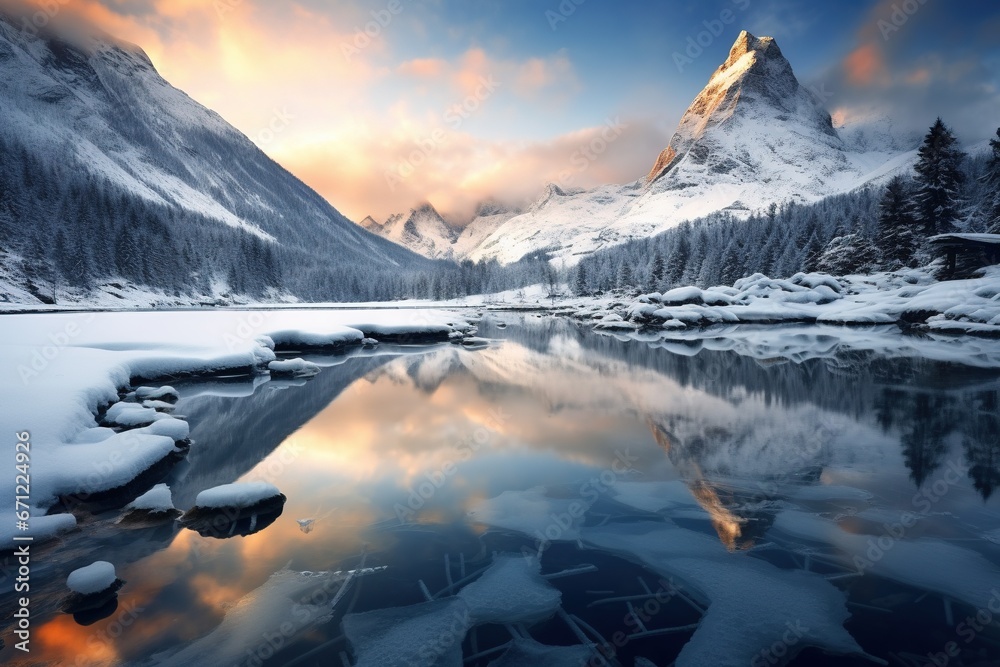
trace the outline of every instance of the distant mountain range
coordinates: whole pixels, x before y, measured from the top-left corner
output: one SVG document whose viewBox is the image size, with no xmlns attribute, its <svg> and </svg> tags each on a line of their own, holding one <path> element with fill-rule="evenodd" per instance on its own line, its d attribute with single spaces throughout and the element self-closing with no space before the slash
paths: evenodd
<svg viewBox="0 0 1000 667">
<path fill-rule="evenodd" d="M 741 217 L 781 201 L 810 202 L 887 178 L 912 166 L 919 136 L 898 136 L 887 119 L 875 118 L 862 125 L 836 128 L 822 102 L 796 79 L 791 66 L 771 37 L 758 38 L 743 30 L 724 61 L 686 111 L 667 147 L 662 150 L 646 176 L 628 184 L 568 190 L 551 183 L 525 212 L 505 220 L 491 219 L 491 232 L 476 218 L 468 224 L 470 243 L 458 244 L 452 227 L 423 225 L 422 208 L 410 213 L 419 234 L 398 233 L 396 226 L 366 227 L 429 257 L 447 256 L 475 260 L 496 259 L 505 264 L 543 250 L 571 265 L 595 250 L 659 233 L 686 220 L 725 210 Z"/>
<path fill-rule="evenodd" d="M 314 191 L 263 153 L 249 138 L 161 78 L 143 50 L 104 34 L 68 36 L 52 30 L 23 31 L 17 17 L 0 8 L 0 248 L 0 293 L 43 296 L 49 291 L 33 253 L 63 269 L 58 282 L 79 286 L 77 262 L 92 283 L 121 278 L 169 293 L 230 291 L 288 293 L 307 299 L 350 298 L 355 279 L 372 280 L 373 273 L 429 266 L 427 259 L 356 226 Z M 53 247 L 61 231 L 62 250 Z"/>
</svg>

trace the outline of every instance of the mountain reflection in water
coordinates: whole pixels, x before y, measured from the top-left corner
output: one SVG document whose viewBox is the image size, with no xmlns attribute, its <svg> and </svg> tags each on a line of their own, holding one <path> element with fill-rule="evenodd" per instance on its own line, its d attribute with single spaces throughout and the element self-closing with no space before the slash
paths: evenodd
<svg viewBox="0 0 1000 667">
<path fill-rule="evenodd" d="M 182 386 L 177 411 L 192 423 L 192 454 L 168 479 L 176 507 L 187 510 L 200 490 L 237 480 L 269 480 L 288 497 L 281 517 L 255 535 L 218 540 L 168 526 L 124 531 L 99 516 L 47 557 L 59 571 L 100 557 L 115 562 L 127 584 L 120 593 L 119 611 L 85 629 L 54 612 L 39 616 L 34 661 L 70 664 L 81 654 L 95 663 L 179 661 L 184 645 L 197 660 L 262 664 L 319 664 L 359 657 L 340 628 L 345 613 L 414 605 L 468 573 L 488 567 L 492 551 L 542 552 L 543 573 L 592 564 L 595 571 L 551 580 L 562 592 L 561 608 L 609 641 L 619 631 L 633 633 L 624 603 L 603 604 L 602 597 L 645 595 L 639 587 L 674 577 L 687 589 L 679 606 L 666 605 L 647 626 L 681 630 L 632 637 L 603 654 L 608 663 L 630 665 L 638 655 L 664 665 L 703 655 L 711 615 L 740 610 L 741 599 L 720 598 L 705 573 L 717 566 L 717 584 L 741 572 L 780 588 L 788 575 L 850 612 L 849 620 L 831 612 L 813 622 L 828 633 L 787 649 L 795 664 L 871 664 L 869 655 L 904 664 L 957 640 L 957 621 L 976 610 L 978 588 L 1000 585 L 1000 518 L 993 493 L 1000 479 L 997 371 L 906 353 L 893 354 L 838 339 L 836 330 L 798 329 L 781 344 L 713 351 L 699 341 L 625 340 L 599 335 L 562 318 L 497 314 L 484 317 L 480 334 L 500 341 L 479 351 L 450 346 L 382 348 L 375 356 L 311 358 L 327 367 L 302 386 L 256 383 Z M 364 552 L 367 566 L 388 566 L 358 579 L 344 603 L 303 625 L 262 658 L 253 642 L 281 618 L 244 611 L 274 602 L 294 571 L 319 573 L 357 567 Z M 907 512 L 916 516 L 895 550 L 868 570 L 851 571 L 852 559 L 866 539 L 877 540 Z M 486 624 L 458 637 L 465 656 L 527 639 Z M 931 572 L 958 560 L 913 566 L 902 558 L 911 551 L 962 560 L 980 581 L 935 580 Z M 548 645 L 580 643 L 558 618 L 512 629 Z M 750 618 L 742 629 L 713 650 L 756 656 L 776 639 L 754 635 Z M 988 628 L 965 644 L 956 665 L 998 658 L 995 632 Z M 748 610 L 772 608 L 749 587 L 740 590 Z M 125 631 L 113 633 L 124 608 L 136 615 Z M 651 551 L 644 536 L 662 534 L 661 547 L 679 552 Z M 295 579 L 294 590 L 304 594 L 318 582 Z M 500 648 L 471 662 L 484 665 L 502 654 Z M 802 603 L 789 587 L 788 608 Z M 903 631 L 884 630 L 888 618 Z"/>
</svg>

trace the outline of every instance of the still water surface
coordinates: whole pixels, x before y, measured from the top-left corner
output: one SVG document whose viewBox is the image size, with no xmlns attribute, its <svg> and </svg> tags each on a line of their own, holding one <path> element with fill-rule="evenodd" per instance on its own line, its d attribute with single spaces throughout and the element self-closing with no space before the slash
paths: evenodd
<svg viewBox="0 0 1000 667">
<path fill-rule="evenodd" d="M 114 562 L 126 583 L 114 614 L 83 627 L 62 613 L 38 620 L 32 661 L 54 664 L 153 664 L 178 660 L 177 649 L 201 640 L 180 662 L 191 664 L 340 665 L 364 658 L 344 635 L 344 614 L 417 604 L 491 564 L 495 553 L 537 554 L 544 574 L 582 568 L 582 572 L 546 581 L 561 592 L 560 613 L 537 622 L 493 623 L 454 633 L 467 664 L 488 665 L 514 637 L 552 645 L 606 642 L 584 659 L 538 658 L 539 664 L 724 664 L 775 665 L 1000 665 L 1000 634 L 990 612 L 992 588 L 1000 589 L 1000 518 L 995 488 L 1000 482 L 999 374 L 966 366 L 838 349 L 827 335 L 815 341 L 831 353 L 803 361 L 617 340 L 563 319 L 500 314 L 485 317 L 479 333 L 498 341 L 485 349 L 467 350 L 455 346 L 382 348 L 371 356 L 313 357 L 325 370 L 309 382 L 181 384 L 176 412 L 192 424 L 190 456 L 167 480 L 177 508 L 189 508 L 200 490 L 236 480 L 268 480 L 288 497 L 282 513 L 271 525 L 250 536 L 214 539 L 171 525 L 123 530 L 112 515 L 91 519 L 79 537 L 47 555 L 51 565 L 102 558 Z M 312 589 L 299 586 L 278 603 L 272 574 L 284 570 L 318 572 L 359 567 L 385 568 L 356 578 L 328 617 L 304 616 Z M 418 623 L 384 641 L 433 642 Z M 835 656 L 809 645 L 852 642 L 862 649 Z M 445 649 L 422 653 L 426 664 L 455 664 Z M 416 606 L 394 617 L 399 627 L 426 612 Z M 294 613 L 303 615 L 301 627 L 282 624 Z"/>
</svg>

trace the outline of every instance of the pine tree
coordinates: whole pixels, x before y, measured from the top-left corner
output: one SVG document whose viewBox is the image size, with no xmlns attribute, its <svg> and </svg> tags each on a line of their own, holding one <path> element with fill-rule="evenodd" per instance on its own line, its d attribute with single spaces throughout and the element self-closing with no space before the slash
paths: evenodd
<svg viewBox="0 0 1000 667">
<path fill-rule="evenodd" d="M 965 156 L 957 146 L 957 140 L 949 128 L 938 118 L 927 134 L 919 151 L 915 169 L 917 173 L 917 189 L 915 197 L 917 216 L 923 226 L 925 235 L 931 236 L 952 231 L 960 216 L 960 190 L 964 177 L 961 164 Z"/>
<path fill-rule="evenodd" d="M 986 186 L 985 192 L 986 200 L 983 207 L 986 214 L 988 233 L 1000 233 L 1000 127 L 996 132 L 997 138 L 990 141 L 990 146 L 992 150 L 987 166 L 987 170 L 981 179 Z"/>
<path fill-rule="evenodd" d="M 574 287 L 576 294 L 580 295 L 584 295 L 588 294 L 587 275 L 584 264 L 581 262 L 577 269 Z"/>
<path fill-rule="evenodd" d="M 900 176 L 895 176 L 887 185 L 879 205 L 878 222 L 878 244 L 884 268 L 894 269 L 911 264 L 916 249 L 914 235 L 916 223 L 911 206 L 909 189 L 905 180 Z"/>
<path fill-rule="evenodd" d="M 646 287 L 650 291 L 655 291 L 659 290 L 664 277 L 665 269 L 665 264 L 663 255 L 658 249 L 653 258 L 650 270 L 650 277 L 649 282 Z M 681 242 L 686 244 L 686 238 L 682 236 Z M 682 264 L 679 270 L 683 271 L 684 266 Z"/>
</svg>

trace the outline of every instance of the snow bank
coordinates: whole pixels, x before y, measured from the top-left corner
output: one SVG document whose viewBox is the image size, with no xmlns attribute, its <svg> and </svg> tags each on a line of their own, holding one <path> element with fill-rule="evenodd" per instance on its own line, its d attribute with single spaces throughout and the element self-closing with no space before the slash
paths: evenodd
<svg viewBox="0 0 1000 667">
<path fill-rule="evenodd" d="M 195 504 L 196 508 L 214 509 L 231 508 L 248 508 L 282 495 L 275 485 L 261 481 L 256 482 L 245 482 L 222 485 L 202 491 L 196 497 Z"/>
<path fill-rule="evenodd" d="M 463 317 L 442 310 L 321 310 L 138 312 L 7 314 L 0 318 L 0 370 L 9 381 L 0 386 L 0 428 L 9 433 L 26 433 L 30 441 L 32 522 L 23 534 L 41 541 L 76 523 L 73 519 L 41 519 L 60 497 L 116 492 L 140 494 L 160 479 L 183 452 L 174 445 L 189 436 L 187 423 L 158 411 L 179 398 L 175 388 L 160 385 L 166 378 L 247 376 L 249 385 L 275 360 L 273 333 L 287 345 L 319 341 L 361 345 L 364 328 L 438 333 L 467 332 L 471 326 Z M 0 479 L 0 495 L 14 497 L 14 475 Z M 0 509 L 0 526 L 14 526 L 13 506 Z M 12 548 L 11 536 L 4 528 L 2 548 Z M 101 427 L 96 420 L 99 413 L 112 428 Z M 136 386 L 122 401 L 119 391 Z"/>
<path fill-rule="evenodd" d="M 75 570 L 67 577 L 67 587 L 75 593 L 82 595 L 91 595 L 107 590 L 113 586 L 117 580 L 115 568 L 111 563 L 104 561 L 97 561 L 89 565 Z"/>
<path fill-rule="evenodd" d="M 934 332 L 1000 336 L 1000 268 L 988 268 L 982 278 L 936 282 L 925 272 L 915 270 L 839 278 L 817 273 L 799 273 L 786 280 L 772 279 L 759 273 L 736 281 L 732 287 L 721 286 L 704 290 L 694 287 L 679 287 L 663 294 L 655 293 L 640 296 L 627 309 L 626 320 L 644 326 L 661 326 L 671 329 L 733 323 L 765 323 L 792 322 L 846 324 L 890 324 L 901 323 Z"/>
<path fill-rule="evenodd" d="M 311 377 L 316 375 L 320 372 L 320 368 L 317 364 L 306 361 L 300 358 L 271 361 L 267 366 L 272 375 L 284 375 L 296 377 Z"/>
</svg>

